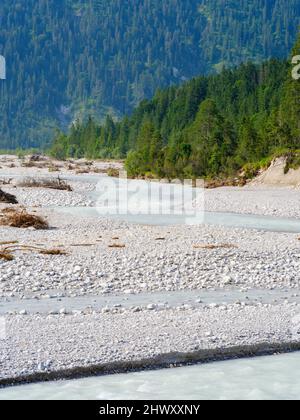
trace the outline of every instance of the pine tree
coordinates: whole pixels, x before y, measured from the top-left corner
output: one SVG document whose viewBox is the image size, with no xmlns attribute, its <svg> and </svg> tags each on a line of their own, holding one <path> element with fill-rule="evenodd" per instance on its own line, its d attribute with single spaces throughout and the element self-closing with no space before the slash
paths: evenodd
<svg viewBox="0 0 300 420">
<path fill-rule="evenodd" d="M 237 155 L 236 159 L 239 165 L 241 166 L 246 163 L 252 162 L 256 160 L 258 156 L 257 150 L 258 144 L 258 140 L 257 133 L 250 118 L 245 118 L 242 122 L 240 127 L 238 137 L 239 135 L 239 143 L 237 151 Z"/>
<path fill-rule="evenodd" d="M 292 72 L 295 66 L 292 62 L 292 57 L 296 56 L 300 56 L 300 34 L 298 39 L 292 51 L 292 55 L 290 59 L 291 62 L 288 75 L 284 87 L 283 95 L 283 99 L 279 111 L 278 116 L 278 120 L 279 130 L 280 130 L 287 134 L 288 132 L 288 138 L 285 139 L 287 147 L 296 148 L 300 149 L 300 80 L 298 79 L 295 80 L 292 75 Z"/>
<path fill-rule="evenodd" d="M 211 161 L 211 156 L 213 153 L 215 157 L 219 156 L 219 147 L 221 146 L 222 138 L 223 119 L 220 114 L 214 101 L 209 98 L 201 103 L 199 110 L 194 122 L 187 132 L 188 141 L 192 146 L 192 150 L 191 159 L 194 171 L 196 175 L 204 176 L 209 172 L 210 164 L 213 166 L 211 171 L 216 172 L 219 165 L 219 159 Z"/>
</svg>

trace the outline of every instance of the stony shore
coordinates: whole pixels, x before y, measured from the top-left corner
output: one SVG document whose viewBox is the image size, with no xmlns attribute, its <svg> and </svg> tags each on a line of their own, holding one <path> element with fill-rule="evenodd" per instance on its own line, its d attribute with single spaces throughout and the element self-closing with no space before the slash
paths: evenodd
<svg viewBox="0 0 300 420">
<path fill-rule="evenodd" d="M 0 382 L 36 374 L 99 366 L 107 363 L 157 359 L 161 355 L 212 350 L 217 354 L 220 350 L 235 347 L 267 345 L 298 342 L 293 322 L 299 314 L 300 245 L 299 234 L 270 232 L 204 225 L 196 226 L 139 226 L 120 221 L 96 217 L 82 217 L 60 212 L 57 207 L 86 207 L 94 205 L 88 194 L 96 187 L 91 177 L 100 177 L 106 175 L 86 172 L 76 175 L 76 171 L 59 168 L 60 177 L 71 176 L 72 192 L 18 187 L 18 177 L 55 177 L 59 175 L 42 168 L 25 168 L 20 166 L 17 159 L 6 158 L 1 162 L 0 177 L 8 176 L 12 179 L 9 185 L 0 186 L 6 191 L 15 194 L 20 204 L 46 218 L 51 230 L 41 230 L 0 227 L 0 243 L 11 242 L 50 249 L 61 249 L 67 255 L 43 255 L 33 252 L 15 251 L 13 261 L 0 260 L 0 313 L 5 318 L 6 337 L 0 340 Z M 243 188 L 223 188 L 206 192 L 206 210 L 300 218 L 300 191 L 296 189 L 278 188 L 247 187 Z M 241 297 L 233 301 L 220 302 L 219 293 L 241 293 Z M 180 295 L 172 302 L 172 293 L 194 292 L 190 302 Z M 101 296 L 108 299 L 119 296 L 121 301 L 112 305 L 96 300 Z M 66 299 L 82 299 L 75 308 Z M 33 299 L 41 304 L 38 308 L 25 304 Z M 161 305 L 154 298 L 153 293 L 162 293 Z M 201 295 L 208 291 L 212 293 L 203 304 Z M 265 291 L 276 293 L 272 299 L 265 299 Z M 134 296 L 144 296 L 129 303 Z M 11 310 L 12 302 L 17 309 Z"/>
<path fill-rule="evenodd" d="M 300 249 L 297 234 L 262 232 L 210 226 L 153 227 L 128 225 L 124 222 L 102 221 L 95 218 L 80 218 L 66 214 L 60 215 L 55 212 L 45 211 L 49 223 L 54 229 L 47 231 L 25 230 L 3 227 L 0 231 L 0 242 L 13 242 L 17 240 L 22 245 L 30 245 L 63 250 L 68 255 L 48 256 L 32 252 L 16 252 L 14 261 L 1 262 L 1 286 L 0 297 L 27 297 L 36 296 L 41 298 L 45 295 L 76 296 L 99 294 L 135 293 L 160 291 L 209 289 L 229 287 L 248 288 L 283 289 L 287 287 L 297 290 L 299 285 Z M 229 248 L 203 249 L 197 246 L 228 245 Z M 35 270 L 39 265 L 42 270 Z M 125 248 L 114 248 L 119 245 Z"/>
<path fill-rule="evenodd" d="M 154 367 L 192 361 L 220 359 L 227 357 L 243 356 L 243 348 L 248 350 L 246 354 L 265 353 L 270 347 L 274 351 L 281 349 L 300 349 L 299 343 L 292 345 L 293 339 L 290 328 L 292 316 L 299 313 L 299 308 L 288 305 L 254 307 L 250 306 L 231 305 L 226 307 L 208 308 L 201 310 L 182 309 L 166 310 L 158 312 L 150 310 L 137 313 L 118 311 L 114 314 L 107 314 L 44 316 L 39 315 L 25 316 L 12 316 L 7 318 L 7 339 L 1 343 L 1 372 L 0 385 L 23 380 L 45 379 L 49 373 L 52 379 L 64 376 L 63 371 L 74 377 L 82 372 L 88 373 L 115 370 L 123 365 L 126 370 L 144 359 L 145 367 Z"/>
<path fill-rule="evenodd" d="M 288 218 L 300 218 L 300 188 L 285 187 L 281 187 L 251 186 L 250 185 L 243 188 L 235 187 L 227 187 L 210 190 L 205 191 L 205 208 L 207 211 L 230 212 L 235 213 Z"/>
</svg>

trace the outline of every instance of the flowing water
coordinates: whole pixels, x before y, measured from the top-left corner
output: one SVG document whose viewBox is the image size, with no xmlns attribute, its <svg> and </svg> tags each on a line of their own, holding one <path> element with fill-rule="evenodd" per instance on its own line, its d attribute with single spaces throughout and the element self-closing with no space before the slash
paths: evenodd
<svg viewBox="0 0 300 420">
<path fill-rule="evenodd" d="M 103 176 L 75 175 L 64 175 L 63 179 L 74 182 L 78 181 L 91 183 L 96 186 L 95 190 L 86 194 L 89 199 L 94 203 L 94 207 L 55 207 L 55 210 L 75 215 L 87 217 L 92 216 L 106 217 L 136 224 L 165 226 L 186 224 L 191 225 L 204 224 L 279 232 L 294 233 L 300 233 L 300 223 L 299 219 L 252 215 L 224 212 L 204 212 L 205 192 L 204 188 L 192 188 L 188 185 L 171 184 L 138 180 L 128 180 Z M 193 207 L 194 202 L 198 202 L 198 211 Z M 23 179 L 25 177 L 20 175 L 13 178 Z M 7 174 L 1 178 L 11 177 Z"/>
<path fill-rule="evenodd" d="M 59 297 L 59 291 L 49 291 L 52 295 L 52 299 L 35 299 L 34 297 L 22 299 L 11 297 L 0 298 L 0 316 L 5 314 L 9 311 L 18 312 L 25 309 L 29 314 L 34 313 L 47 314 L 53 310 L 59 311 L 62 307 L 66 308 L 70 311 L 75 310 L 83 310 L 87 308 L 93 309 L 98 311 L 102 308 L 118 306 L 120 305 L 124 308 L 129 308 L 133 306 L 146 306 L 149 304 L 156 304 L 159 311 L 168 307 L 177 307 L 181 305 L 188 305 L 193 308 L 200 308 L 211 303 L 231 305 L 237 301 L 252 303 L 270 304 L 287 302 L 300 303 L 300 295 L 294 293 L 295 291 L 286 289 L 282 290 L 278 289 L 273 290 L 253 289 L 245 291 L 234 288 L 227 289 L 213 290 L 183 290 L 150 292 L 128 295 L 98 295 L 71 297 Z"/>
<path fill-rule="evenodd" d="M 94 178 L 88 180 L 96 185 L 95 190 L 86 194 L 94 204 L 94 207 L 80 207 L 56 208 L 56 210 L 86 217 L 92 216 L 105 217 L 137 224 L 163 226 L 187 224 L 192 225 L 204 224 L 279 232 L 300 233 L 300 221 L 296 219 L 242 214 L 226 212 L 210 212 L 204 211 L 205 205 L 205 188 L 193 188 L 189 185 L 170 184 L 137 180 L 116 179 L 108 177 Z M 70 176 L 69 180 L 76 180 Z"/>
<path fill-rule="evenodd" d="M 288 233 L 300 233 L 300 221 L 297 219 L 281 218 L 269 216 L 261 216 L 231 213 L 213 212 L 205 212 L 204 214 L 200 213 L 194 215 L 194 217 L 189 217 L 177 215 L 155 215 L 147 214 L 133 215 L 129 214 L 109 215 L 105 216 L 111 219 L 120 220 L 135 224 L 162 226 L 180 225 L 184 224 L 191 225 L 196 225 L 203 224 L 223 226 L 268 231 Z M 58 211 L 78 216 L 91 217 L 102 216 L 101 210 L 96 207 L 67 207 L 63 208 L 54 208 Z"/>
<path fill-rule="evenodd" d="M 0 390 L 0 399 L 85 399 L 112 400 L 117 399 L 126 400 L 130 399 L 145 400 L 161 399 L 190 400 L 196 399 L 203 400 L 228 400 L 233 399 L 262 400 L 295 399 L 300 400 L 300 384 L 299 380 L 300 366 L 300 353 L 285 354 L 285 355 L 236 360 L 173 369 L 169 369 L 90 378 L 20 386 Z"/>
<path fill-rule="evenodd" d="M 17 386 L 0 390 L 0 399 L 148 399 L 277 399 L 300 399 L 300 383 L 299 378 L 300 352 L 277 356 L 228 361 L 175 369 L 142 372 L 38 384 Z M 181 202 L 182 190 L 179 186 L 169 185 L 161 195 L 172 196 L 171 214 L 154 214 L 148 211 L 149 183 L 141 181 L 131 181 L 129 198 L 137 194 L 133 201 L 135 207 L 139 206 L 140 212 L 114 213 L 114 203 L 116 190 L 118 194 L 118 206 L 124 209 L 124 195 L 118 193 L 124 189 L 125 181 L 114 181 L 101 179 L 101 184 L 110 182 L 110 187 L 106 191 L 99 189 L 87 195 L 96 203 L 94 207 L 55 208 L 56 210 L 82 216 L 104 216 L 132 223 L 151 225 L 206 224 L 281 232 L 300 233 L 300 220 L 273 217 L 199 211 L 188 217 L 183 214 L 176 214 Z M 158 303 L 168 300 L 171 305 L 182 301 L 191 301 L 191 296 L 180 293 L 167 296 L 157 295 Z M 264 302 L 273 299 L 283 299 L 288 296 L 269 294 L 263 295 L 254 291 L 253 299 L 261 298 Z M 222 291 L 213 296 L 215 300 L 226 301 L 236 299 L 236 292 L 226 294 Z M 155 192 L 161 188 L 160 183 L 153 187 L 155 199 L 150 195 L 155 208 L 161 199 Z M 211 300 L 212 296 L 199 293 L 203 303 Z M 113 205 L 107 212 L 107 206 L 102 205 L 106 198 Z M 97 183 L 99 179 L 92 177 L 87 181 Z M 85 302 L 74 301 L 74 305 L 82 306 Z M 5 304 L 18 305 L 13 301 Z M 36 308 L 43 312 L 46 308 Z M 143 300 L 143 295 L 138 298 Z M 148 301 L 147 295 L 144 302 Z M 0 313 L 2 305 L 0 301 Z"/>
</svg>

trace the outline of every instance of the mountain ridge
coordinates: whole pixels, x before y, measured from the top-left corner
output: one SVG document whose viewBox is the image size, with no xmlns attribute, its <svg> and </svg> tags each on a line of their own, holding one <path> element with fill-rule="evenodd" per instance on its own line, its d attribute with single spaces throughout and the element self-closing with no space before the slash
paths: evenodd
<svg viewBox="0 0 300 420">
<path fill-rule="evenodd" d="M 234 69 L 224 69 L 219 75 L 201 76 L 179 86 L 158 90 L 152 99 L 142 101 L 129 118 L 125 117 L 118 123 L 108 116 L 105 123 L 99 125 L 90 117 L 86 122 L 73 124 L 68 135 L 59 132 L 50 151 L 53 156 L 62 159 L 69 157 L 106 158 L 126 158 L 125 166 L 130 177 L 181 179 L 200 177 L 211 179 L 241 176 L 241 183 L 254 176 L 262 169 L 267 168 L 276 157 L 283 156 L 286 162 L 285 170 L 300 168 L 300 97 L 299 66 L 300 34 L 291 52 L 289 60 L 269 60 L 259 65 L 251 63 L 242 64 Z"/>
</svg>

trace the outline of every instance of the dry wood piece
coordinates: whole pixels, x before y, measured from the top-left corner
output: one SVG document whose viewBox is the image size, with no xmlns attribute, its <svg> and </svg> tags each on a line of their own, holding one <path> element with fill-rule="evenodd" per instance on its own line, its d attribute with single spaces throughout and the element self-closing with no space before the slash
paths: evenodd
<svg viewBox="0 0 300 420">
<path fill-rule="evenodd" d="M 2 210 L 2 214 L 0 214 L 0 225 L 13 227 L 20 228 L 27 228 L 32 227 L 38 230 L 43 229 L 48 229 L 49 227 L 48 222 L 41 217 L 36 215 L 32 215 L 23 209 L 18 209 L 9 208 Z"/>
<path fill-rule="evenodd" d="M 232 244 L 221 244 L 217 245 L 209 244 L 203 244 L 199 245 L 193 245 L 193 248 L 196 249 L 207 249 L 211 250 L 218 249 L 228 249 L 237 248 L 237 246 Z"/>
<path fill-rule="evenodd" d="M 106 175 L 107 171 L 106 169 L 103 169 L 95 167 L 90 169 L 92 170 L 91 171 L 98 174 L 103 174 L 105 173 Z"/>
<path fill-rule="evenodd" d="M 124 248 L 127 247 L 123 244 L 111 244 L 110 243 L 109 248 Z"/>
<path fill-rule="evenodd" d="M 235 186 L 242 187 L 246 185 L 247 183 L 247 179 L 241 176 L 236 178 L 220 179 L 214 179 L 205 181 L 205 188 L 208 189 L 214 189 L 227 186 Z"/>
<path fill-rule="evenodd" d="M 71 247 L 90 247 L 95 245 L 96 244 L 86 243 L 84 244 L 70 244 Z"/>
<path fill-rule="evenodd" d="M 60 172 L 60 167 L 58 166 L 49 166 L 48 171 L 51 172 Z"/>
<path fill-rule="evenodd" d="M 40 165 L 35 162 L 23 162 L 21 165 L 22 167 L 27 168 L 31 168 L 36 167 L 40 168 Z"/>
<path fill-rule="evenodd" d="M 12 261 L 14 258 L 12 254 L 8 251 L 2 250 L 0 250 L 0 259 L 2 259 L 8 261 Z"/>
<path fill-rule="evenodd" d="M 62 255 L 67 255 L 67 252 L 63 250 L 57 249 L 46 249 L 34 246 L 28 245 L 18 245 L 14 246 L 8 246 L 1 249 L 0 250 L 0 259 L 3 259 L 7 261 L 11 261 L 14 259 L 13 252 L 19 251 L 26 252 L 37 252 L 43 255 L 55 255 L 53 256 Z"/>
<path fill-rule="evenodd" d="M 40 251 L 40 254 L 47 255 L 67 255 L 66 251 L 58 249 L 45 249 L 44 251 L 44 249 Z"/>
<path fill-rule="evenodd" d="M 83 174 L 88 174 L 89 172 L 89 170 L 87 169 L 79 169 L 77 170 L 76 171 L 77 176 L 78 175 Z"/>
</svg>

